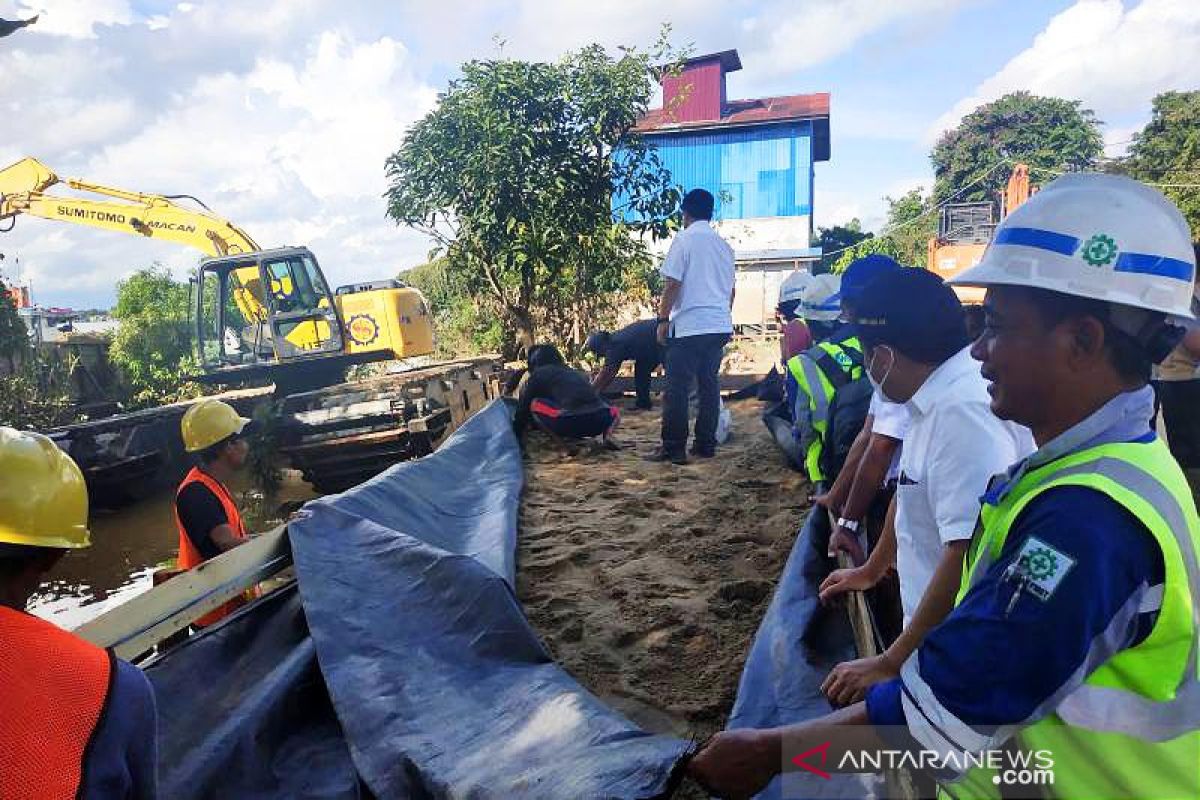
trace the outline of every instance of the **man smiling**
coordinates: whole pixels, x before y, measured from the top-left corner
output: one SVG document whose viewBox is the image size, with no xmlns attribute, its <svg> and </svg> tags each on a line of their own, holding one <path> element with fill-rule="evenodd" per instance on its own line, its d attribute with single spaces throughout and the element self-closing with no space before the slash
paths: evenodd
<svg viewBox="0 0 1200 800">
<path fill-rule="evenodd" d="M 1005 219 L 980 264 L 956 282 L 988 288 L 986 329 L 971 351 L 989 382 L 994 413 L 1029 426 L 1040 449 L 990 483 L 968 552 L 955 608 L 905 662 L 898 677 L 872 686 L 864 701 L 829 716 L 782 729 L 729 731 L 715 737 L 690 764 L 692 774 L 719 796 L 755 794 L 782 769 L 784 736 L 795 754 L 829 741 L 835 733 L 852 733 L 857 745 L 879 748 L 892 730 L 897 744 L 952 755 L 986 754 L 1013 741 L 1021 750 L 1053 753 L 1053 796 L 1063 798 L 1179 798 L 1200 796 L 1200 687 L 1197 626 L 1200 592 L 1200 526 L 1185 476 L 1148 425 L 1154 401 L 1148 383 L 1151 362 L 1162 360 L 1182 335 L 1167 318 L 1189 316 L 1195 265 L 1187 222 L 1161 193 L 1123 177 L 1074 174 L 1055 181 Z M 1001 775 L 977 769 L 939 776 L 953 797 L 998 797 Z"/>
</svg>

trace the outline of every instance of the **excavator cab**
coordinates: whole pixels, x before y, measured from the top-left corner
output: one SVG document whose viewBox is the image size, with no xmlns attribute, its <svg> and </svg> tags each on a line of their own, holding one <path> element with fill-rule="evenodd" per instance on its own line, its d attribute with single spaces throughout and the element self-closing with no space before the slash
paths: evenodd
<svg viewBox="0 0 1200 800">
<path fill-rule="evenodd" d="M 330 292 L 313 254 L 306 248 L 285 248 L 236 254 L 202 261 L 199 269 L 195 306 L 197 354 L 207 376 L 223 382 L 242 373 L 248 378 L 264 372 L 264 368 L 344 352 L 343 331 Z"/>
</svg>

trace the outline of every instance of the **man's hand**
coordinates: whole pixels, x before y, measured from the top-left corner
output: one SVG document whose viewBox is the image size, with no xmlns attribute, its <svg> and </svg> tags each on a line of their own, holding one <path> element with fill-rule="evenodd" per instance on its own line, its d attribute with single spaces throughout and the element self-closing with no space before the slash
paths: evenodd
<svg viewBox="0 0 1200 800">
<path fill-rule="evenodd" d="M 820 689 L 834 705 L 841 707 L 861 700 L 870 686 L 897 676 L 900 671 L 893 667 L 884 653 L 877 656 L 844 662 L 836 666 L 827 677 Z"/>
<path fill-rule="evenodd" d="M 656 330 L 656 339 L 659 345 L 662 346 L 666 344 L 668 330 L 669 328 L 669 322 L 663 321 L 659 321 Z"/>
<path fill-rule="evenodd" d="M 836 504 L 831 492 L 828 491 L 824 493 L 813 495 L 812 500 L 813 503 L 837 515 L 841 510 L 840 506 Z"/>
<path fill-rule="evenodd" d="M 772 738 L 765 731 L 744 729 L 724 731 L 713 736 L 687 764 L 687 773 L 713 795 L 724 798 L 749 798 L 763 790 L 780 770 L 782 754 Z"/>
<path fill-rule="evenodd" d="M 881 576 L 874 575 L 867 565 L 858 567 L 835 570 L 828 575 L 819 587 L 819 599 L 822 604 L 827 604 L 832 600 L 842 594 L 853 591 L 864 591 L 874 587 L 879 581 Z"/>
<path fill-rule="evenodd" d="M 860 565 L 864 563 L 866 557 L 859 543 L 856 533 L 843 526 L 838 526 L 831 535 L 828 546 L 828 557 L 834 558 L 839 550 L 848 553 L 856 564 Z"/>
</svg>

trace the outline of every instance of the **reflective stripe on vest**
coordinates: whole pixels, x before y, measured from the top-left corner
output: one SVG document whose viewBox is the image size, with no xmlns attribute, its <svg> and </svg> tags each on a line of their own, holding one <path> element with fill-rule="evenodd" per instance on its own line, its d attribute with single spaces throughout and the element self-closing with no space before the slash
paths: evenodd
<svg viewBox="0 0 1200 800">
<path fill-rule="evenodd" d="M 825 479 L 819 465 L 825 435 L 828 427 L 830 406 L 835 392 L 835 379 L 839 386 L 862 376 L 862 357 L 861 344 L 855 336 L 838 342 L 821 342 L 803 353 L 789 359 L 785 365 L 809 400 L 808 405 L 815 435 L 806 452 L 806 470 L 811 481 L 815 483 Z M 827 355 L 844 371 L 842 376 L 830 376 L 817 364 L 818 349 Z"/>
<path fill-rule="evenodd" d="M 246 532 L 238 508 L 231 495 L 224 485 L 198 467 L 193 467 L 185 477 L 177 491 L 176 500 L 183 490 L 192 483 L 200 483 L 210 490 L 220 502 L 236 538 L 245 540 Z M 178 509 L 178 501 L 175 505 L 175 518 L 179 535 L 177 564 L 180 569 L 186 570 L 195 568 L 206 560 L 192 542 L 179 516 Z M 213 612 L 198 619 L 195 625 L 202 627 L 213 624 L 245 603 L 235 600 L 225 604 Z"/>
<path fill-rule="evenodd" d="M 116 667 L 109 653 L 39 618 L 0 606 L 0 684 L 3 688 L 4 711 L 0 716 L 0 797 L 10 800 L 70 800 L 78 795 L 84 772 L 84 761 L 91 741 L 103 716 Z"/>
<path fill-rule="evenodd" d="M 998 558 L 1013 523 L 1022 510 L 1039 494 L 1057 486 L 1084 486 L 1104 493 L 1139 519 L 1159 544 L 1165 568 L 1165 584 L 1146 591 L 1136 606 L 1122 610 L 1129 620 L 1161 594 L 1160 610 L 1150 633 L 1140 644 L 1120 651 L 1100 663 L 1080 666 L 1087 680 L 1064 696 L 1050 698 L 1033 717 L 1046 715 L 1020 732 L 1017 738 L 1024 750 L 1055 750 L 1054 797 L 1118 796 L 1129 791 L 1140 797 L 1200 797 L 1200 640 L 1200 525 L 1188 483 L 1164 443 L 1113 443 L 1087 449 L 1031 471 L 994 507 L 985 505 L 981 515 L 981 529 L 970 549 L 958 597 L 958 603 Z M 988 785 L 976 775 L 968 781 L 977 788 Z"/>
</svg>

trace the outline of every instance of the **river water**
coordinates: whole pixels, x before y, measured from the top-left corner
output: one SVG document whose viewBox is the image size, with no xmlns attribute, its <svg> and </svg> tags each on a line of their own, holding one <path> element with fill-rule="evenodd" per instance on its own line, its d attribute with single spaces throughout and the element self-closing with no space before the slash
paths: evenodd
<svg viewBox="0 0 1200 800">
<path fill-rule="evenodd" d="M 68 629 L 73 629 L 152 587 L 152 576 L 157 567 L 173 561 L 177 553 L 178 535 L 173 513 L 174 490 L 169 490 L 117 511 L 94 511 L 89 521 L 92 543 L 90 548 L 69 552 L 40 585 L 28 606 L 31 612 Z M 272 505 L 276 509 L 280 504 L 310 499 L 317 496 L 296 472 L 285 471 L 283 485 Z M 277 517 L 256 524 L 249 518 L 246 524 L 254 530 L 266 530 L 279 521 Z M 247 490 L 248 485 L 235 485 L 230 487 L 237 497 Z"/>
</svg>

